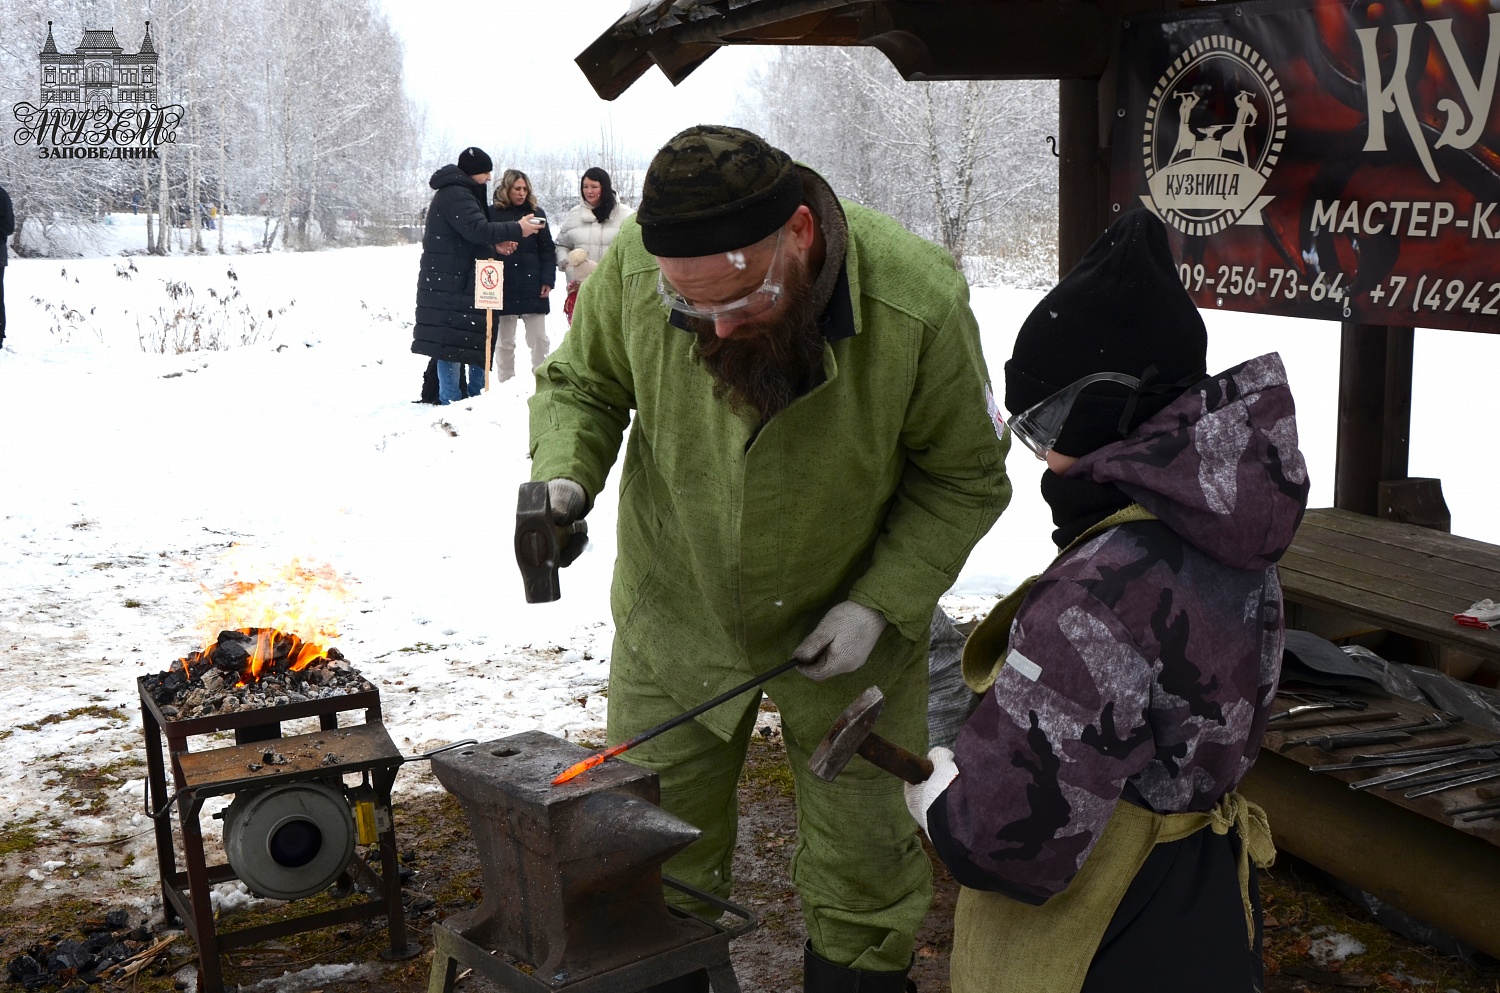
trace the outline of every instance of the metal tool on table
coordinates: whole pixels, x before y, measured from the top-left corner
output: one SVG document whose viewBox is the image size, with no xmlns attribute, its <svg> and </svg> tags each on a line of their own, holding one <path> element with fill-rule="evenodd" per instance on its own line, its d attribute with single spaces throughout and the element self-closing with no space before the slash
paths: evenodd
<svg viewBox="0 0 1500 993">
<path fill-rule="evenodd" d="M 1403 742 L 1415 736 L 1444 730 L 1463 720 L 1457 715 L 1441 712 L 1426 716 L 1422 720 L 1367 730 L 1323 733 L 1289 740 L 1282 743 L 1277 750 L 1284 753 L 1292 747 L 1307 746 L 1334 749 Z"/>
<path fill-rule="evenodd" d="M 522 483 L 519 491 L 514 546 L 528 604 L 560 600 L 559 569 L 570 564 L 587 546 L 587 522 L 580 520 L 560 525 L 553 519 L 546 481 Z"/>
<path fill-rule="evenodd" d="M 552 786 L 561 785 L 581 774 L 666 731 L 676 727 L 717 706 L 786 672 L 800 664 L 802 660 L 794 658 L 741 684 L 697 706 L 627 740 L 596 753 L 566 769 L 552 780 Z"/>
<path fill-rule="evenodd" d="M 1448 815 L 1454 817 L 1465 823 L 1479 820 L 1500 817 L 1500 800 L 1494 799 L 1488 799 L 1447 811 Z"/>
<path fill-rule="evenodd" d="M 1314 699 L 1310 699 L 1305 702 L 1295 704 L 1288 709 L 1269 718 L 1268 723 L 1275 723 L 1307 713 L 1324 710 L 1339 709 L 1362 711 L 1367 709 L 1368 701 L 1357 698 L 1330 696 Z"/>
<path fill-rule="evenodd" d="M 1437 781 L 1406 784 L 1415 787 L 1402 795 L 1411 799 L 1478 783 L 1500 779 L 1500 763 L 1490 763 L 1480 767 L 1461 771 L 1452 776 Z"/>
<path fill-rule="evenodd" d="M 1466 747 L 1414 768 L 1380 775 L 1350 784 L 1352 789 L 1358 790 L 1391 784 L 1416 785 L 1410 781 L 1419 780 L 1439 770 L 1474 761 L 1486 761 L 1500 758 L 1500 743 L 1474 747 Z"/>
<path fill-rule="evenodd" d="M 813 774 L 826 781 L 833 781 L 856 755 L 912 784 L 924 782 L 933 773 L 933 765 L 929 760 L 887 740 L 872 730 L 883 708 L 884 696 L 878 687 L 872 686 L 861 693 L 835 721 L 808 761 L 808 767 Z"/>
<path fill-rule="evenodd" d="M 1322 764 L 1309 767 L 1310 771 L 1319 772 L 1345 771 L 1407 765 L 1419 765 L 1447 755 L 1471 749 L 1476 746 L 1465 736 L 1460 736 L 1463 740 L 1434 742 L 1424 747 L 1377 753 L 1357 754 L 1342 762 Z"/>
<path fill-rule="evenodd" d="M 1367 724 L 1396 718 L 1400 716 L 1394 709 L 1393 710 L 1369 711 L 1346 714 L 1299 716 L 1275 725 L 1268 724 L 1267 732 L 1281 733 L 1286 731 L 1346 724 Z"/>
</svg>

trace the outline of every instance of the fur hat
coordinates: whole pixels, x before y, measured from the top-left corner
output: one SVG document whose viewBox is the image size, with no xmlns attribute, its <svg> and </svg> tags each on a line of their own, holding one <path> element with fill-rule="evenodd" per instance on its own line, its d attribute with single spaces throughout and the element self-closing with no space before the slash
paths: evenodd
<svg viewBox="0 0 1500 993">
<path fill-rule="evenodd" d="M 656 153 L 645 175 L 637 218 L 646 250 L 659 257 L 696 257 L 742 248 L 763 239 L 787 222 L 802 202 L 802 180 L 790 157 L 751 132 L 726 126 L 701 125 L 680 132 Z"/>
<path fill-rule="evenodd" d="M 1018 331 L 1011 359 L 1005 364 L 1006 408 L 1016 415 L 1084 377 L 1096 372 L 1120 372 L 1143 380 L 1139 392 L 1108 382 L 1092 386 L 1076 400 L 1055 447 L 1060 453 L 1079 457 L 1128 435 L 1206 373 L 1206 329 L 1199 312 L 1180 281 L 1163 222 L 1146 210 L 1135 210 L 1117 219 L 1076 265 L 1036 306 Z"/>
</svg>

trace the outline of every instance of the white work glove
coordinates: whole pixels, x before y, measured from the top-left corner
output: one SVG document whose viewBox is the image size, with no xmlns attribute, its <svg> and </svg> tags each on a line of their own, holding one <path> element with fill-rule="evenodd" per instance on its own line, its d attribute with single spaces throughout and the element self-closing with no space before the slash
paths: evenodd
<svg viewBox="0 0 1500 993">
<path fill-rule="evenodd" d="M 1454 620 L 1460 624 L 1483 629 L 1500 627 L 1500 605 L 1490 599 L 1484 599 L 1473 604 L 1467 610 L 1453 615 Z"/>
<path fill-rule="evenodd" d="M 933 772 L 922 784 L 904 784 L 905 802 L 912 816 L 924 833 L 928 833 L 927 812 L 935 801 L 948 787 L 958 774 L 953 751 L 940 745 L 929 750 L 927 758 L 933 765 Z"/>
<path fill-rule="evenodd" d="M 803 662 L 797 669 L 810 679 L 818 682 L 857 670 L 866 662 L 887 622 L 880 612 L 852 601 L 844 601 L 831 608 L 813 631 L 794 649 L 793 656 Z"/>
<path fill-rule="evenodd" d="M 559 524 L 567 524 L 582 518 L 586 511 L 587 501 L 584 489 L 577 483 L 565 477 L 547 481 L 547 489 L 550 512 L 553 520 Z"/>
</svg>

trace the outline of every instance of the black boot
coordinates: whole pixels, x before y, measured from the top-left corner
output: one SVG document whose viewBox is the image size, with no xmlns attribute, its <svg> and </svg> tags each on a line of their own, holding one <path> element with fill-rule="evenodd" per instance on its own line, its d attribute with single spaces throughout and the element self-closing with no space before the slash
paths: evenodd
<svg viewBox="0 0 1500 993">
<path fill-rule="evenodd" d="M 909 969 L 889 972 L 862 971 L 836 965 L 814 952 L 809 941 L 804 945 L 804 993 L 916 993 L 916 986 L 908 977 Z"/>
<path fill-rule="evenodd" d="M 706 970 L 699 971 L 662 983 L 649 987 L 640 993 L 710 993 L 710 982 Z"/>
</svg>

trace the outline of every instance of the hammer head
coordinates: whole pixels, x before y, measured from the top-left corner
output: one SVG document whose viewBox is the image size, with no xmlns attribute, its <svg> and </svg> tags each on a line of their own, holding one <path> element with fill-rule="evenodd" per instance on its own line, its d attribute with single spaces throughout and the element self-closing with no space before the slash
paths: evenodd
<svg viewBox="0 0 1500 993">
<path fill-rule="evenodd" d="M 871 686 L 862 692 L 834 722 L 826 736 L 817 747 L 808 762 L 809 770 L 824 781 L 833 781 L 857 752 L 859 747 L 872 730 L 883 708 L 884 698 L 879 686 Z"/>
<path fill-rule="evenodd" d="M 561 598 L 558 570 L 572 562 L 587 544 L 587 524 L 581 520 L 560 526 L 553 520 L 546 482 L 529 482 L 521 484 L 518 500 L 516 529 L 514 543 L 517 560 L 522 576 L 527 603 L 551 602 Z"/>
</svg>

